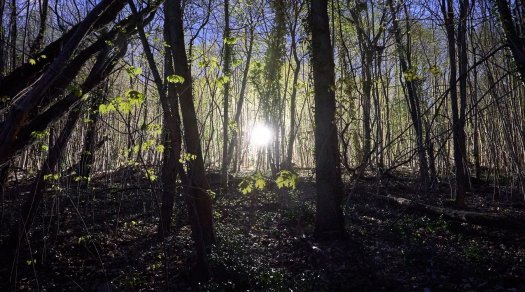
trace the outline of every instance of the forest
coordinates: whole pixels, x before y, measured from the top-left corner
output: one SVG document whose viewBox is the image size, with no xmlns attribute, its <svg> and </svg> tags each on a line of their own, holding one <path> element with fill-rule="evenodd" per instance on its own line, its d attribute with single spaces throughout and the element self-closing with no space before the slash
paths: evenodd
<svg viewBox="0 0 525 292">
<path fill-rule="evenodd" d="M 516 291 L 525 290 L 525 1 L 509 0 L 0 0 L 0 291 Z"/>
</svg>

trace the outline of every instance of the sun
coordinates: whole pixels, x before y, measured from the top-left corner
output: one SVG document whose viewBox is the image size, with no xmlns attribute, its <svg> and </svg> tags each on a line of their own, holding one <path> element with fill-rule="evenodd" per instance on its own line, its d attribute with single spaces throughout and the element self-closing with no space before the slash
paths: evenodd
<svg viewBox="0 0 525 292">
<path fill-rule="evenodd" d="M 273 137 L 273 133 L 271 128 L 263 124 L 256 124 L 252 129 L 250 134 L 251 136 L 250 140 L 251 144 L 252 145 L 258 147 L 264 147 L 266 146 L 272 141 Z"/>
</svg>

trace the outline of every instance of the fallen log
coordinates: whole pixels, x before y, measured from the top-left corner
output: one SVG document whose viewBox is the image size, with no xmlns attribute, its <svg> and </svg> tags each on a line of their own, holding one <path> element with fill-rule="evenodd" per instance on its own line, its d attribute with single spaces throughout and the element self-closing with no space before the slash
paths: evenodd
<svg viewBox="0 0 525 292">
<path fill-rule="evenodd" d="M 441 217 L 448 220 L 456 221 L 470 224 L 516 230 L 525 230 L 525 218 L 515 215 L 499 214 L 495 213 L 479 212 L 467 210 L 455 209 L 430 205 L 404 198 L 390 195 L 374 195 L 373 197 L 377 199 L 383 200 L 392 205 L 401 206 L 413 211 L 420 212 Z"/>
</svg>

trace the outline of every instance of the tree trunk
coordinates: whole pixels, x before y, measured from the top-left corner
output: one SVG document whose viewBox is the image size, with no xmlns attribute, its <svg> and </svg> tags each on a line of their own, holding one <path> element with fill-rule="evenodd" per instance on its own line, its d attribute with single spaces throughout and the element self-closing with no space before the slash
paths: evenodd
<svg viewBox="0 0 525 292">
<path fill-rule="evenodd" d="M 160 96 L 166 99 L 162 104 L 164 115 L 164 125 L 163 129 L 165 142 L 164 141 L 165 149 L 162 168 L 162 178 L 163 190 L 161 212 L 159 226 L 159 235 L 164 236 L 170 233 L 173 210 L 174 196 L 176 193 L 176 186 L 177 173 L 181 178 L 186 176 L 179 160 L 181 156 L 182 146 L 182 135 L 180 127 L 181 123 L 179 111 L 178 98 L 176 93 L 176 89 L 173 83 L 167 83 L 167 94 L 162 93 Z M 169 75 L 174 75 L 173 66 L 173 57 L 170 50 L 165 52 L 164 62 L 165 60 L 165 81 Z M 169 29 L 167 25 L 164 25 L 164 38 L 169 42 Z M 192 225 L 193 229 L 193 233 L 201 232 L 200 227 Z M 168 13 L 165 6 L 164 15 L 166 19 L 169 17 Z"/>
<path fill-rule="evenodd" d="M 4 57 L 5 51 L 5 43 L 6 39 L 5 39 L 4 18 L 5 4 L 5 0 L 0 0 L 0 79 L 4 77 L 6 69 L 5 62 L 5 55 Z"/>
<path fill-rule="evenodd" d="M 11 0 L 10 9 L 11 7 L 10 20 L 10 36 L 11 62 L 10 67 L 12 72 L 16 67 L 17 53 L 17 48 L 18 48 L 16 43 L 17 39 L 17 13 L 16 0 Z"/>
<path fill-rule="evenodd" d="M 208 192 L 209 186 L 206 178 L 199 133 L 196 113 L 193 99 L 192 84 L 192 79 L 187 57 L 184 40 L 183 16 L 182 11 L 182 4 L 181 0 L 167 0 L 166 3 L 168 14 L 167 24 L 169 28 L 170 46 L 174 63 L 175 74 L 184 78 L 183 83 L 175 85 L 179 96 L 183 124 L 185 144 L 187 153 L 195 155 L 197 157 L 189 163 L 188 176 L 191 183 L 190 192 L 194 199 L 195 207 L 202 230 L 202 234 L 206 247 L 215 243 L 215 237 L 213 224 L 212 201 Z"/>
<path fill-rule="evenodd" d="M 30 54 L 33 55 L 39 51 L 41 49 L 43 42 L 46 30 L 47 25 L 48 9 L 48 0 L 39 0 L 38 5 L 39 3 L 40 13 L 40 23 L 39 30 L 37 36 L 33 42 L 30 49 Z M 35 57 L 40 57 L 38 56 L 32 56 Z"/>
<path fill-rule="evenodd" d="M 316 211 L 315 236 L 322 239 L 331 239 L 342 238 L 345 234 L 344 219 L 341 206 L 343 195 L 336 126 L 334 122 L 335 116 L 335 79 L 333 50 L 330 40 L 329 20 L 327 9 L 327 0 L 311 0 L 310 26 L 312 35 L 312 65 L 314 81 L 315 111 L 315 148 L 316 170 L 316 190 L 317 194 Z"/>
<path fill-rule="evenodd" d="M 511 51 L 522 80 L 525 84 L 525 37 L 518 32 L 518 27 L 523 24 L 514 23 L 514 19 L 517 19 L 513 16 L 508 0 L 494 0 L 495 4 L 498 11 L 505 35 L 507 39 L 507 44 Z"/>
<path fill-rule="evenodd" d="M 224 84 L 223 117 L 223 144 L 221 176 L 221 184 L 222 188 L 226 188 L 228 185 L 228 148 L 229 136 L 228 132 L 229 128 L 229 117 L 230 81 L 228 81 Z M 229 0 L 224 0 L 224 8 L 225 24 L 223 40 L 224 59 L 223 60 L 224 64 L 223 71 L 223 77 L 230 78 L 231 70 L 232 46 L 230 42 L 230 31 L 229 8 Z"/>
<path fill-rule="evenodd" d="M 228 148 L 228 165 L 231 163 L 233 155 L 235 149 L 239 148 L 238 142 L 240 117 L 241 117 L 243 105 L 245 100 L 245 94 L 248 83 L 248 79 L 253 49 L 254 39 L 254 29 L 252 26 L 249 30 L 249 41 L 248 50 L 246 58 L 246 65 L 243 73 L 243 77 L 241 83 L 241 87 L 236 107 L 235 117 L 234 121 L 235 121 L 236 128 L 232 135 Z M 235 163 L 233 169 L 236 170 Z"/>
<path fill-rule="evenodd" d="M 290 128 L 288 137 L 288 141 L 285 164 L 286 168 L 292 169 L 292 165 L 294 144 L 297 129 L 296 122 L 296 105 L 298 81 L 301 67 L 301 61 L 298 55 L 297 48 L 297 31 L 296 31 L 299 14 L 301 8 L 299 8 L 295 15 L 290 31 L 291 41 L 291 46 L 293 57 L 295 62 L 295 66 L 293 74 L 292 92 L 290 98 Z"/>
<path fill-rule="evenodd" d="M 89 178 L 92 173 L 92 167 L 95 160 L 96 142 L 96 138 L 97 134 L 96 132 L 97 124 L 99 116 L 98 108 L 102 100 L 103 96 L 100 96 L 108 93 L 104 90 L 98 90 L 94 95 L 96 96 L 91 100 L 91 104 L 88 109 L 87 117 L 87 121 L 88 125 L 84 138 L 83 149 L 79 161 L 77 174 L 79 178 L 80 176 L 81 185 L 85 187 L 89 180 Z"/>
<path fill-rule="evenodd" d="M 452 0 L 442 0 L 442 6 L 445 23 L 448 42 L 448 49 L 450 64 L 450 75 L 449 80 L 451 109 L 452 113 L 452 125 L 454 156 L 456 183 L 456 205 L 459 207 L 465 207 L 465 195 L 467 187 L 467 180 L 465 164 L 465 145 L 464 120 L 464 100 L 459 101 L 462 104 L 458 104 L 458 96 L 456 87 L 457 71 L 457 63 L 456 42 L 460 52 L 460 61 L 466 61 L 466 48 L 462 48 L 465 36 L 461 28 L 458 31 L 458 41 L 456 41 L 454 22 L 454 9 Z M 461 5 L 460 23 L 467 20 L 461 20 L 461 16 L 466 16 L 463 9 L 468 9 L 468 3 L 464 0 L 460 0 L 460 7 Z M 466 98 L 466 90 L 461 86 L 463 81 L 466 80 L 466 76 L 460 76 L 460 99 Z M 468 65 L 466 64 L 460 66 L 460 74 L 466 70 L 462 67 Z M 467 86 L 465 81 L 464 86 Z"/>
</svg>

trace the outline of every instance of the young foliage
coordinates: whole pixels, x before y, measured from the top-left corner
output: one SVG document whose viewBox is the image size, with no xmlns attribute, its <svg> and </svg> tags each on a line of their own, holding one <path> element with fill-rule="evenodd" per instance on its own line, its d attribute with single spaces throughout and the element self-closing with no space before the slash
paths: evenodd
<svg viewBox="0 0 525 292">
<path fill-rule="evenodd" d="M 177 75 L 170 75 L 168 76 L 167 77 L 167 81 L 170 83 L 179 84 L 183 84 L 185 80 L 184 77 Z"/>
<path fill-rule="evenodd" d="M 278 175 L 276 181 L 277 187 L 281 189 L 281 188 L 285 187 L 291 189 L 295 189 L 297 184 L 298 179 L 298 175 L 295 173 L 291 171 L 287 170 L 283 170 L 278 173 Z"/>
</svg>

